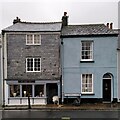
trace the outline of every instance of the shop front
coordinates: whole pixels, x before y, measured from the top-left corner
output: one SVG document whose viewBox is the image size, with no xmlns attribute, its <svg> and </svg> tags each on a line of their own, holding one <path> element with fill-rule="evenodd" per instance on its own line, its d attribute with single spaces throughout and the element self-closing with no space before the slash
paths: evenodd
<svg viewBox="0 0 120 120">
<path fill-rule="evenodd" d="M 44 81 L 38 80 L 29 81 L 23 80 L 25 81 L 18 80 L 12 81 L 14 80 L 8 81 L 7 79 L 6 83 L 5 92 L 6 95 L 5 100 L 6 101 L 5 104 L 8 105 L 28 105 L 28 97 L 30 97 L 30 101 L 31 105 L 45 105 L 52 102 L 51 100 L 54 95 L 60 96 L 59 87 L 60 89 L 59 82 L 60 81 L 52 81 L 52 83 L 49 79 L 49 81 L 45 80 L 47 81 L 42 80 Z"/>
</svg>

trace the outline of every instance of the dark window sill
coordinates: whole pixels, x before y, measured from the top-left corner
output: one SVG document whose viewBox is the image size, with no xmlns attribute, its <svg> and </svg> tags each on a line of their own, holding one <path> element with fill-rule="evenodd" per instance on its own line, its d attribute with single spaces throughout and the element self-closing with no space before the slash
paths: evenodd
<svg viewBox="0 0 120 120">
<path fill-rule="evenodd" d="M 94 63 L 96 61 L 80 61 L 80 63 Z"/>
<path fill-rule="evenodd" d="M 88 95 L 86 96 L 91 95 L 95 95 L 95 93 L 83 93 L 80 95 Z"/>
</svg>

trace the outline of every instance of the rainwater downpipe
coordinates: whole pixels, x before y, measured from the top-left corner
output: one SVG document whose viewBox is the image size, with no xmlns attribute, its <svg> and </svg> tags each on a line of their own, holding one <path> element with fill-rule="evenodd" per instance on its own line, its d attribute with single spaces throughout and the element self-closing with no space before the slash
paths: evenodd
<svg viewBox="0 0 120 120">
<path fill-rule="evenodd" d="M 62 105 L 64 102 L 64 83 L 63 78 L 64 80 L 63 74 L 64 74 L 63 70 L 64 58 L 64 52 L 63 39 L 61 37 L 61 68 L 62 80 L 61 79 L 62 85 L 61 83 L 62 87 Z"/>
<path fill-rule="evenodd" d="M 4 77 L 5 74 L 4 73 L 5 70 L 4 65 L 4 52 L 5 46 L 4 48 L 5 40 L 5 35 L 3 31 L 2 32 L 2 84 L 3 88 L 2 86 L 3 91 L 2 89 L 3 93 L 2 91 L 3 96 L 2 94 L 3 98 L 2 106 L 5 107 L 5 90 Z"/>
</svg>

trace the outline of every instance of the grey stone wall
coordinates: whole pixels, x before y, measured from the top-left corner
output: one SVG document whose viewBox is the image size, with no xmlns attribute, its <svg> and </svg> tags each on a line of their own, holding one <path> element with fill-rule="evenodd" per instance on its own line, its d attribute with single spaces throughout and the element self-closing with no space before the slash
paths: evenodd
<svg viewBox="0 0 120 120">
<path fill-rule="evenodd" d="M 59 79 L 60 75 L 60 58 L 59 60 L 60 55 L 59 51 L 60 45 L 60 34 L 56 34 L 52 33 L 54 34 L 41 34 L 41 44 L 40 46 L 32 45 L 26 45 L 26 34 L 7 34 L 7 60 L 8 58 L 7 65 L 7 79 L 25 79 L 27 80 L 32 79 L 36 80 L 43 79 L 51 79 L 49 80 Z M 41 72 L 26 72 L 26 58 L 29 57 L 41 57 Z"/>
</svg>

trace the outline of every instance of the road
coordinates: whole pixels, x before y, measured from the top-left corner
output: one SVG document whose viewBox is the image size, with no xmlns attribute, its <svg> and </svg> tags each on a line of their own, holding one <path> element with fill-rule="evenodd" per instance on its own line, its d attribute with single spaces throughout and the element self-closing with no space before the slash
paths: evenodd
<svg viewBox="0 0 120 120">
<path fill-rule="evenodd" d="M 59 118 L 56 120 L 61 119 L 68 120 L 68 119 L 72 120 L 74 118 L 79 118 L 79 120 L 85 119 L 86 120 L 95 120 L 99 118 L 99 120 L 103 120 L 103 117 L 106 120 L 118 120 L 118 117 L 120 117 L 120 111 L 98 111 L 92 110 L 94 111 L 90 111 L 86 110 L 88 111 L 73 110 L 69 111 L 71 110 L 60 110 L 62 111 L 58 110 L 57 111 L 53 110 L 51 111 L 47 110 L 49 111 L 33 110 L 3 110 L 5 111 L 0 111 L 0 118 L 3 120 L 10 120 L 5 118 L 23 118 L 19 120 L 21 120 L 27 118 L 32 118 L 32 120 L 35 120 L 42 118 L 40 119 L 44 118 L 48 118 L 52 119 L 55 118 Z M 83 119 L 80 119 L 81 118 Z"/>
</svg>

